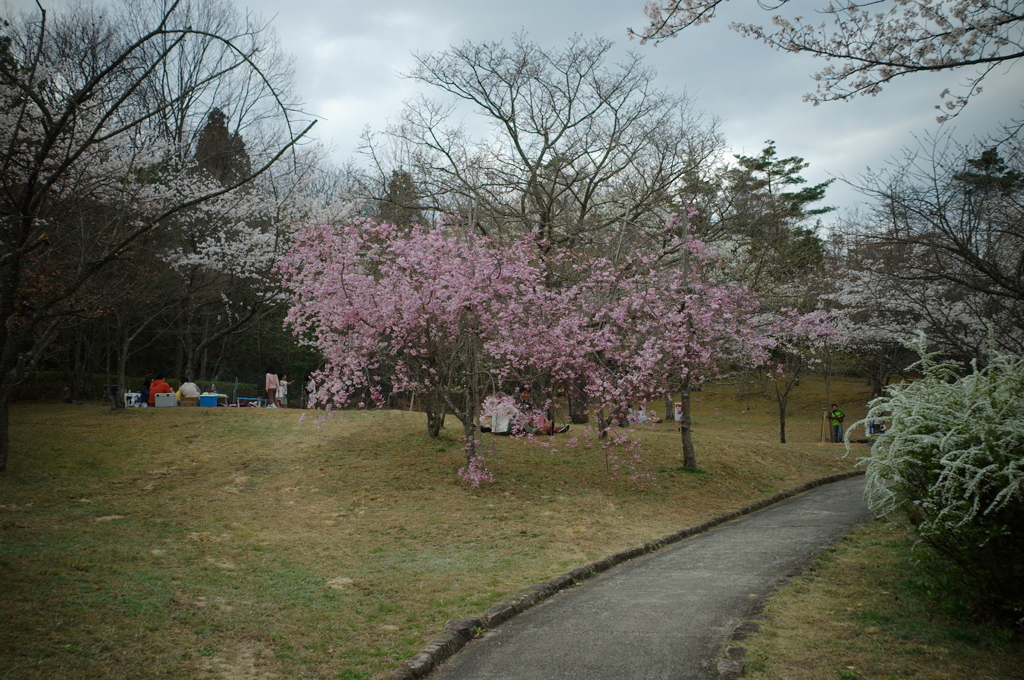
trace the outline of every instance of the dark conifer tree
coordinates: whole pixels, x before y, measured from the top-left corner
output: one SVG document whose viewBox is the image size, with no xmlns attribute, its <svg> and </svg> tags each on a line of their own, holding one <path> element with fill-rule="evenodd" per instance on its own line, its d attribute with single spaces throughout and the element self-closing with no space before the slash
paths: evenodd
<svg viewBox="0 0 1024 680">
<path fill-rule="evenodd" d="M 238 132 L 230 133 L 227 124 L 227 117 L 220 108 L 214 108 L 208 115 L 207 121 L 199 135 L 194 159 L 198 169 L 205 172 L 222 185 L 232 184 L 251 173 L 251 165 L 242 136 Z"/>
</svg>

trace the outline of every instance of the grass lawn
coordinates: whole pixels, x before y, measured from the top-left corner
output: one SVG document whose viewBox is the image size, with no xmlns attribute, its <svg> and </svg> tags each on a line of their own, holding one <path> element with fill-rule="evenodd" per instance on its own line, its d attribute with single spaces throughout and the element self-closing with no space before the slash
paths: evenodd
<svg viewBox="0 0 1024 680">
<path fill-rule="evenodd" d="M 841 680 L 894 680 L 908 678 L 939 680 L 1024 678 L 1024 641 L 1007 630 L 975 624 L 962 604 L 943 595 L 934 578 L 925 577 L 917 561 L 923 556 L 919 548 L 914 550 L 915 536 L 900 522 L 871 521 L 819 557 L 813 568 L 771 598 L 765 613 L 769 618 L 761 632 L 741 644 L 749 649 L 744 677 L 753 680 L 819 680 L 830 678 Z"/>
<path fill-rule="evenodd" d="M 819 443 L 822 385 L 810 380 L 797 389 L 790 406 L 787 445 L 778 444 L 775 402 L 706 393 L 695 402 L 695 440 L 701 474 L 681 470 L 679 436 L 672 422 L 637 432 L 657 484 L 639 492 L 625 476 L 613 481 L 603 456 L 583 427 L 539 443 L 484 436 L 497 482 L 474 491 L 455 476 L 463 461 L 454 420 L 439 441 L 426 438 L 424 415 L 397 411 L 347 412 L 320 427 L 294 410 L 234 409 L 135 409 L 113 412 L 97 406 L 14 405 L 11 410 L 12 453 L 0 492 L 0 678 L 379 678 L 439 633 L 447 619 L 477 614 L 527 587 L 603 556 L 694 524 L 809 480 L 853 468 L 842 446 Z M 833 394 L 852 421 L 862 414 L 868 394 L 862 382 L 833 384 Z"/>
</svg>

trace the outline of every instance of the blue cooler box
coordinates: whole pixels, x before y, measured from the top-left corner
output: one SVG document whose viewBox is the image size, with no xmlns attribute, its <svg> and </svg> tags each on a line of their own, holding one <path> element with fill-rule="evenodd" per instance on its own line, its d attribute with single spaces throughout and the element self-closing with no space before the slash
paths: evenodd
<svg viewBox="0 0 1024 680">
<path fill-rule="evenodd" d="M 199 407 L 216 407 L 217 405 L 218 397 L 214 396 L 199 396 Z"/>
</svg>

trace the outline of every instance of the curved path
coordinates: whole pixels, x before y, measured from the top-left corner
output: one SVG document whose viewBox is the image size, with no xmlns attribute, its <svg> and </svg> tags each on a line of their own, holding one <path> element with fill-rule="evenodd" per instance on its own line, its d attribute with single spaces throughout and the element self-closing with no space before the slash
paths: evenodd
<svg viewBox="0 0 1024 680">
<path fill-rule="evenodd" d="M 863 498 L 863 475 L 814 489 L 657 552 L 630 561 L 552 597 L 475 640 L 430 675 L 430 680 L 572 680 L 709 679 L 724 643 L 746 616 L 751 606 L 820 547 L 844 535 L 854 523 L 870 516 Z"/>
</svg>

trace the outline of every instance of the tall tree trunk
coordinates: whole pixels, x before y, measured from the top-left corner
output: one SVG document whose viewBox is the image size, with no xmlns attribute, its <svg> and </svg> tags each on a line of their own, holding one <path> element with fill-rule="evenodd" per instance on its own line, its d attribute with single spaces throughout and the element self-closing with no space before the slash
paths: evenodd
<svg viewBox="0 0 1024 680">
<path fill-rule="evenodd" d="M 463 423 L 466 448 L 467 467 L 471 464 L 477 455 L 477 441 L 479 434 L 479 411 L 481 402 L 478 377 L 479 373 L 479 363 L 478 338 L 479 328 L 477 324 L 473 324 L 471 343 L 471 359 L 469 363 L 469 370 L 467 376 L 467 392 L 466 419 Z"/>
<path fill-rule="evenodd" d="M 824 364 L 824 376 L 826 395 L 826 404 L 829 408 L 832 402 L 831 389 L 831 380 L 832 374 L 831 370 L 832 362 L 831 351 L 826 349 L 826 356 Z"/>
<path fill-rule="evenodd" d="M 184 351 L 184 344 L 180 337 L 175 338 L 175 342 L 174 374 L 180 376 L 184 375 L 188 380 L 192 380 L 192 376 L 186 373 L 183 373 Z"/>
<path fill-rule="evenodd" d="M 6 466 L 9 450 L 9 403 L 7 394 L 4 393 L 0 395 L 0 472 L 6 471 Z"/>
<path fill-rule="evenodd" d="M 694 470 L 698 469 L 692 437 L 691 401 L 690 397 L 691 389 L 691 375 L 687 369 L 681 388 L 681 411 L 680 426 L 683 455 L 683 464 L 685 469 Z M 689 250 L 684 248 L 682 262 L 684 279 L 688 290 L 690 283 L 690 261 Z M 681 212 L 680 224 L 682 241 L 686 243 L 689 237 L 689 221 L 686 209 Z M 692 318 L 688 312 L 685 321 L 688 336 L 692 334 Z"/>
<path fill-rule="evenodd" d="M 119 395 L 123 395 L 128 392 L 126 374 L 126 367 L 128 356 L 128 348 L 130 340 L 126 337 L 122 341 L 118 343 L 117 352 L 117 390 Z M 124 399 L 123 396 L 119 399 L 115 399 L 113 407 L 116 410 L 124 407 Z"/>
<path fill-rule="evenodd" d="M 111 343 L 107 342 L 105 350 L 105 367 L 104 386 L 103 388 L 105 397 L 108 396 L 109 387 L 111 384 Z M 117 409 L 118 398 L 120 395 L 120 389 L 115 386 L 114 394 L 110 395 L 111 401 L 111 408 Z M 109 341 L 109 333 L 108 338 Z"/>
<path fill-rule="evenodd" d="M 468 418 L 463 424 L 465 443 L 465 453 L 467 466 L 471 464 L 477 455 L 476 441 L 479 433 L 477 424 L 473 422 L 472 418 Z"/>
<path fill-rule="evenodd" d="M 139 336 L 157 316 L 153 314 L 140 321 L 133 331 L 131 324 L 132 319 L 130 315 L 127 320 L 118 324 L 116 353 L 118 390 L 122 396 L 129 391 L 127 383 L 126 368 L 128 360 L 132 353 L 131 348 Z M 123 397 L 114 408 L 120 408 L 124 406 Z M 178 351 L 178 364 L 180 367 L 180 351 Z M 176 348 L 180 349 L 180 343 L 176 342 Z"/>
<path fill-rule="evenodd" d="M 214 362 L 214 371 L 211 378 L 213 382 L 223 381 L 224 356 L 228 345 L 228 337 L 225 337 L 220 343 L 218 355 Z"/>
<path fill-rule="evenodd" d="M 73 392 L 73 347 L 71 343 L 67 343 L 65 347 L 65 352 L 66 356 L 64 364 L 64 390 L 62 398 L 65 403 L 71 403 Z"/>
<path fill-rule="evenodd" d="M 683 468 L 690 470 L 698 470 L 694 446 L 692 440 L 692 427 L 691 408 L 690 387 L 687 381 L 683 386 L 681 393 L 681 416 L 680 421 L 681 437 L 683 453 Z"/>
<path fill-rule="evenodd" d="M 588 406 L 584 384 L 585 386 L 584 378 L 578 378 L 570 381 L 568 392 L 570 420 L 573 424 L 584 424 L 589 421 L 587 412 Z"/>
<path fill-rule="evenodd" d="M 190 381 L 195 380 L 197 373 L 198 358 L 197 353 L 190 343 L 187 343 L 184 349 L 185 358 L 184 363 L 184 371 L 183 375 Z M 200 376 L 200 381 L 203 381 Z"/>
<path fill-rule="evenodd" d="M 869 376 L 873 397 L 879 397 L 883 395 L 884 389 L 884 377 L 882 376 L 880 371 L 872 371 Z"/>
<path fill-rule="evenodd" d="M 200 369 L 199 371 L 200 381 L 205 382 L 207 377 L 208 349 L 209 325 L 210 322 L 208 314 L 205 319 L 205 320 L 201 345 L 202 348 L 200 356 Z"/>
<path fill-rule="evenodd" d="M 780 389 L 778 380 L 774 384 L 779 411 L 780 443 L 786 444 L 786 434 L 785 430 L 788 405 L 788 399 L 792 389 L 799 379 L 801 373 L 797 372 L 792 379 L 786 382 L 783 389 Z"/>
<path fill-rule="evenodd" d="M 82 356 L 82 348 L 81 346 L 83 341 L 80 333 L 76 332 L 75 337 L 74 366 L 73 370 L 75 381 L 73 398 L 77 399 L 82 398 L 85 388 L 85 362 Z"/>
<path fill-rule="evenodd" d="M 30 375 L 35 368 L 40 355 L 52 344 L 58 334 L 57 326 L 59 322 L 55 320 L 41 330 L 39 325 L 35 325 L 36 335 L 36 345 L 23 352 L 18 352 L 18 339 L 12 336 L 10 329 L 0 327 L 0 472 L 4 472 L 10 450 L 9 429 L 9 404 L 13 389 Z M 4 300 L 0 297 L 0 319 L 5 311 Z M 2 275 L 0 275 L 0 289 L 2 289 Z"/>
<path fill-rule="evenodd" d="M 779 423 L 780 443 L 785 444 L 786 443 L 786 416 L 788 400 L 788 396 L 783 397 L 779 397 Z"/>
</svg>

